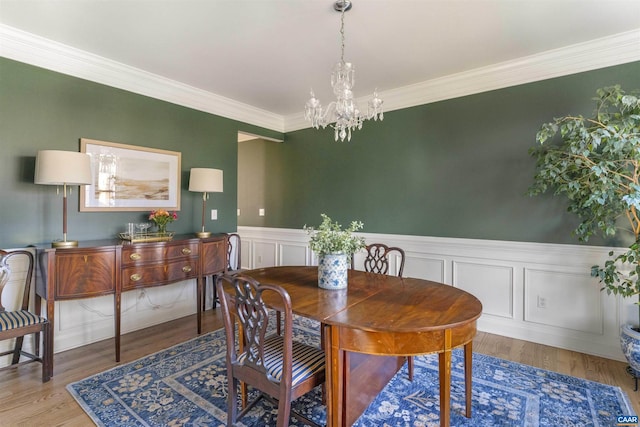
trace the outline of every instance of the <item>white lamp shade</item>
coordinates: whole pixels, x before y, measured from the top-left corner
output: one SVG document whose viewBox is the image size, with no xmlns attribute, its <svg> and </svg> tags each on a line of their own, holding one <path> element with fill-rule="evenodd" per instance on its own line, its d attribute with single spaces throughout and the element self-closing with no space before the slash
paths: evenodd
<svg viewBox="0 0 640 427">
<path fill-rule="evenodd" d="M 223 171 L 218 169 L 202 168 L 191 168 L 190 172 L 189 191 L 198 192 L 223 192 Z"/>
<path fill-rule="evenodd" d="M 91 168 L 90 157 L 87 153 L 53 150 L 42 150 L 37 152 L 34 180 L 35 184 L 56 185 L 83 185 L 91 183 Z"/>
</svg>

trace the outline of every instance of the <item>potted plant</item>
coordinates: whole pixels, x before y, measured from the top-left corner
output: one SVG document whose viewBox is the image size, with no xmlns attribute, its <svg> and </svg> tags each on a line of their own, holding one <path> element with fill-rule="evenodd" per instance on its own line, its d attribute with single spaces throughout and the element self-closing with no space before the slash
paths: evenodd
<svg viewBox="0 0 640 427">
<path fill-rule="evenodd" d="M 574 231 L 580 241 L 586 241 L 593 235 L 613 236 L 619 231 L 627 232 L 633 240 L 625 252 L 611 251 L 604 266 L 594 265 L 591 270 L 591 275 L 599 279 L 607 293 L 627 297 L 638 297 L 638 325 L 625 324 L 621 329 L 621 345 L 635 376 L 640 376 L 640 99 L 637 94 L 626 93 L 617 85 L 597 90 L 596 111 L 591 119 L 580 116 L 565 116 L 543 125 L 535 136 L 539 144 L 530 150 L 530 154 L 536 158 L 536 171 L 533 184 L 529 191 L 530 195 L 538 195 L 552 188 L 555 195 L 565 195 L 569 202 L 568 211 L 577 214 L 581 221 Z"/>
<path fill-rule="evenodd" d="M 358 221 L 352 221 L 349 227 L 343 230 L 341 225 L 330 218 L 325 214 L 321 214 L 322 222 L 318 228 L 305 225 L 304 229 L 310 236 L 310 248 L 319 256 L 318 267 L 318 286 L 325 289 L 343 289 L 347 287 L 348 279 L 348 272 L 351 256 L 357 251 L 365 247 L 365 240 L 361 237 L 354 236 L 353 233 L 363 228 L 363 223 Z"/>
</svg>

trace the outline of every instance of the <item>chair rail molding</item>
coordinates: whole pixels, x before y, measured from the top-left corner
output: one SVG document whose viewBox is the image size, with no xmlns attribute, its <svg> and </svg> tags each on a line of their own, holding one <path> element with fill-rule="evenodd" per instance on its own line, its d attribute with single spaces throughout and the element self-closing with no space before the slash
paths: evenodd
<svg viewBox="0 0 640 427">
<path fill-rule="evenodd" d="M 634 322 L 637 308 L 631 300 L 601 292 L 598 280 L 590 276 L 591 265 L 604 263 L 610 251 L 625 249 L 582 245 L 553 244 L 364 233 L 356 233 L 366 238 L 366 242 L 379 242 L 403 248 L 406 254 L 404 277 L 414 277 L 436 281 L 464 289 L 479 298 L 483 304 L 483 314 L 478 322 L 479 330 L 486 332 L 622 361 L 626 360 L 620 350 L 619 331 L 622 324 Z M 302 230 L 238 226 L 243 243 L 242 250 L 243 268 L 249 269 L 273 266 L 296 265 L 317 265 L 317 259 L 308 246 L 308 235 Z M 355 255 L 356 268 L 362 269 L 363 252 Z"/>
</svg>

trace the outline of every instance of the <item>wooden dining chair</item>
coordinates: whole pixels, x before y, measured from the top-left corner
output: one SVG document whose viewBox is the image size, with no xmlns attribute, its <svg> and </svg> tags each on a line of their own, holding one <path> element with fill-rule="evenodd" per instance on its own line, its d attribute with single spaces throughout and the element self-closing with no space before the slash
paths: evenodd
<svg viewBox="0 0 640 427">
<path fill-rule="evenodd" d="M 1 352 L 0 356 L 12 355 L 12 364 L 0 369 L 4 370 L 35 361 L 42 363 L 42 382 L 48 382 L 52 376 L 53 354 L 50 325 L 47 319 L 29 310 L 30 293 L 34 267 L 34 257 L 31 252 L 24 250 L 19 250 L 8 252 L 0 249 L 0 340 L 16 339 L 13 350 Z M 10 289 L 16 284 L 22 288 L 18 295 L 20 299 L 18 309 L 9 311 L 2 304 L 2 295 L 4 291 Z M 24 336 L 35 334 L 34 353 L 23 350 Z M 19 265 L 26 270 L 26 274 L 22 275 L 18 278 L 13 274 L 11 269 Z M 40 356 L 40 333 L 43 334 L 42 356 Z M 20 362 L 21 356 L 25 356 L 27 360 Z"/>
<path fill-rule="evenodd" d="M 290 415 L 311 426 L 318 426 L 315 422 L 291 410 L 291 402 L 325 382 L 325 355 L 322 350 L 294 340 L 293 335 L 291 300 L 286 290 L 277 285 L 261 284 L 249 276 L 224 274 L 217 278 L 216 284 L 223 315 L 227 345 L 226 360 L 228 383 L 227 407 L 228 411 L 227 425 L 232 426 L 248 412 L 261 399 L 265 398 L 278 405 L 277 427 L 288 427 Z M 238 413 L 238 393 L 240 382 L 259 390 L 258 396 Z M 268 331 L 270 319 L 273 315 L 274 306 L 285 313 L 283 335 Z M 268 307 L 263 297 L 268 297 L 270 303 Z"/>
<path fill-rule="evenodd" d="M 226 258 L 225 273 L 232 275 L 237 274 L 245 270 L 241 266 L 241 238 L 239 234 L 235 233 L 228 233 L 225 238 L 226 242 Z M 216 308 L 218 299 L 219 300 L 215 284 L 215 276 L 213 279 L 213 299 L 212 308 Z M 207 290 L 206 283 L 205 283 L 203 299 L 203 311 L 206 298 Z"/>
<path fill-rule="evenodd" d="M 393 255 L 399 258 L 399 267 L 397 264 L 397 276 L 402 277 L 405 261 L 405 253 L 403 249 L 398 247 L 391 247 L 381 243 L 373 243 L 368 245 L 365 247 L 366 253 L 364 264 L 364 271 L 379 274 L 389 274 L 390 266 L 390 259 Z M 410 380 L 413 380 L 414 368 L 414 362 L 413 357 L 407 357 L 408 365 L 408 375 Z M 352 256 L 351 264 L 351 268 L 355 269 L 354 258 Z"/>
<path fill-rule="evenodd" d="M 243 271 L 241 264 L 241 238 L 239 234 L 235 233 L 230 233 L 226 235 L 227 243 L 227 265 L 226 274 L 230 274 L 232 275 L 237 274 Z"/>
<path fill-rule="evenodd" d="M 390 264 L 389 260 L 393 256 L 399 257 L 399 265 L 397 269 L 397 276 L 402 277 L 405 261 L 405 254 L 404 250 L 398 247 L 390 247 L 381 243 L 373 243 L 365 246 L 366 254 L 364 262 L 364 271 L 380 274 L 389 274 Z M 352 258 L 352 269 L 355 269 L 353 256 Z"/>
</svg>

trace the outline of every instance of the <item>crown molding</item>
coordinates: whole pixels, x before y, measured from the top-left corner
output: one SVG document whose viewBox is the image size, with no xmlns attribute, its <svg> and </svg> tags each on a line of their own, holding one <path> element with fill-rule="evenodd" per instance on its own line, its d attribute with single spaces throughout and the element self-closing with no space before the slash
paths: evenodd
<svg viewBox="0 0 640 427">
<path fill-rule="evenodd" d="M 146 96 L 262 127 L 284 133 L 284 120 L 282 116 L 169 79 L 59 43 L 4 25 L 0 23 L 0 56 L 43 68 Z"/>
<path fill-rule="evenodd" d="M 384 111 L 391 111 L 479 93 L 592 70 L 636 61 L 640 61 L 640 29 L 618 34 L 533 55 L 435 79 L 378 93 L 384 101 Z M 285 117 L 285 131 L 288 132 L 311 127 L 301 113 Z M 367 98 L 360 98 L 358 102 L 366 106 Z"/>
<path fill-rule="evenodd" d="M 4 25 L 0 23 L 0 56 L 76 77 L 147 96 L 280 132 L 288 132 L 310 127 L 301 113 L 287 116 L 279 115 L 120 63 Z M 485 67 L 451 75 L 378 93 L 385 102 L 385 111 L 392 111 L 424 104 L 547 79 L 636 61 L 640 61 L 640 29 L 635 30 Z M 363 97 L 359 102 L 367 102 Z"/>
</svg>

